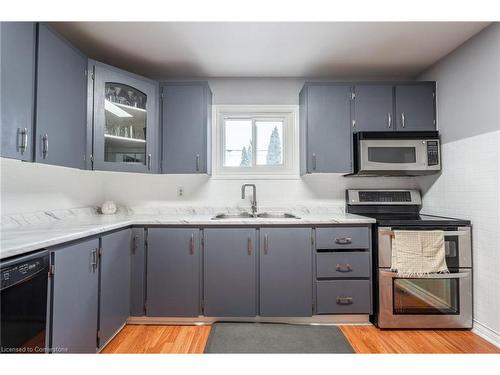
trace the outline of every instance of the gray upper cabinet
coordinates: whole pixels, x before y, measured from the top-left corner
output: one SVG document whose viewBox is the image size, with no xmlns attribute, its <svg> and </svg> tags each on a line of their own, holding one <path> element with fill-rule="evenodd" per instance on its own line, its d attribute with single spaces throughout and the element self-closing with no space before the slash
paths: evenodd
<svg viewBox="0 0 500 375">
<path fill-rule="evenodd" d="M 312 228 L 261 228 L 260 234 L 260 316 L 312 316 L 312 296 L 313 284 L 312 261 Z"/>
<path fill-rule="evenodd" d="M 94 61 L 89 61 L 90 80 L 93 76 L 93 84 L 88 84 L 90 105 L 93 109 L 93 132 L 89 131 L 87 137 L 92 138 L 88 135 L 93 133 L 93 150 L 89 151 L 93 154 L 93 169 L 104 170 L 151 173 L 157 171 L 158 165 L 157 151 L 158 147 L 158 82 Z"/>
<path fill-rule="evenodd" d="M 101 238 L 100 272 L 99 315 L 99 347 L 103 347 L 126 322 L 129 315 L 130 305 L 130 286 L 131 238 L 131 231 L 128 229 L 105 235 Z"/>
<path fill-rule="evenodd" d="M 212 94 L 207 82 L 176 82 L 162 84 L 162 172 L 173 174 L 211 173 L 210 146 L 211 142 L 210 133 Z"/>
<path fill-rule="evenodd" d="M 95 353 L 97 348 L 98 306 L 98 284 L 99 280 L 98 257 L 99 239 L 94 239 L 59 248 L 51 251 L 52 263 L 55 268 L 53 277 L 52 292 L 51 347 L 55 353 L 59 349 L 71 353 Z"/>
<path fill-rule="evenodd" d="M 149 228 L 148 232 L 147 269 L 147 316 L 158 317 L 162 316 L 183 317 L 194 317 L 200 314 L 200 265 L 201 260 L 200 229 L 196 228 Z"/>
<path fill-rule="evenodd" d="M 0 22 L 0 56 L 1 74 L 0 82 L 1 90 L 0 95 L 1 146 L 1 156 L 28 161 L 33 160 L 33 133 L 35 65 L 35 24 L 31 22 Z"/>
<path fill-rule="evenodd" d="M 393 102 L 393 85 L 363 84 L 354 86 L 353 127 L 353 131 L 391 131 L 395 129 Z"/>
<path fill-rule="evenodd" d="M 256 230 L 252 228 L 210 228 L 204 230 L 204 315 L 220 317 L 229 316 L 237 317 L 244 316 L 255 316 L 257 312 L 256 250 L 257 246 Z"/>
<path fill-rule="evenodd" d="M 420 84 L 396 85 L 395 93 L 396 122 L 398 131 L 415 131 L 436 130 L 435 112 L 435 86 L 434 82 L 427 82 Z"/>
<path fill-rule="evenodd" d="M 87 91 L 87 57 L 45 24 L 39 24 L 38 37 L 37 89 L 36 100 L 36 162 L 85 169 L 86 167 L 85 157 L 86 151 Z"/>
<path fill-rule="evenodd" d="M 315 83 L 306 83 L 300 94 L 301 109 L 303 109 L 301 126 L 306 128 L 302 133 L 307 139 L 301 143 L 303 148 L 301 152 L 306 154 L 306 160 L 302 160 L 306 165 L 301 166 L 301 173 L 343 173 L 351 171 L 351 139 L 350 114 L 351 86 L 343 84 Z"/>
</svg>

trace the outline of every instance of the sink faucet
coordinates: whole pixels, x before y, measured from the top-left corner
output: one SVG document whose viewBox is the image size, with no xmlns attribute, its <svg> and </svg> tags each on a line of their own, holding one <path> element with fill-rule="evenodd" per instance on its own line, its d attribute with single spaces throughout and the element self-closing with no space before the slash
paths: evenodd
<svg viewBox="0 0 500 375">
<path fill-rule="evenodd" d="M 254 184 L 243 184 L 241 188 L 241 198 L 244 199 L 245 199 L 245 195 L 246 187 L 252 187 L 253 191 L 253 194 L 251 202 L 251 206 L 252 216 L 256 216 L 257 209 L 256 190 L 256 185 Z"/>
</svg>

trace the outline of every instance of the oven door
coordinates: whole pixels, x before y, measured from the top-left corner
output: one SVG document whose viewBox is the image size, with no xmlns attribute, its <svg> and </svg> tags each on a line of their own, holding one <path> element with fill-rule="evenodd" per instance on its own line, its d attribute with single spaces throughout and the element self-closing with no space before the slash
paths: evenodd
<svg viewBox="0 0 500 375">
<path fill-rule="evenodd" d="M 417 139 L 365 139 L 360 141 L 359 150 L 359 169 L 358 173 L 370 173 L 381 172 L 389 174 L 393 173 L 410 174 L 416 173 L 421 174 L 429 173 L 440 170 L 440 163 L 438 162 L 434 165 L 428 166 L 427 140 Z"/>
<path fill-rule="evenodd" d="M 423 277 L 401 277 L 396 273 L 389 270 L 379 269 L 379 301 L 378 324 L 379 328 L 472 328 L 472 274 L 470 269 L 456 269 L 447 274 L 435 274 Z"/>
<path fill-rule="evenodd" d="M 471 227 L 457 227 L 455 230 L 444 230 L 445 250 L 445 255 L 448 268 L 468 268 L 472 267 L 472 260 Z M 378 230 L 378 268 L 391 268 L 392 248 L 392 231 L 403 228 L 379 227 Z M 440 228 L 429 228 L 429 230 L 438 229 Z M 411 228 L 407 228 L 406 229 L 411 230 Z"/>
</svg>

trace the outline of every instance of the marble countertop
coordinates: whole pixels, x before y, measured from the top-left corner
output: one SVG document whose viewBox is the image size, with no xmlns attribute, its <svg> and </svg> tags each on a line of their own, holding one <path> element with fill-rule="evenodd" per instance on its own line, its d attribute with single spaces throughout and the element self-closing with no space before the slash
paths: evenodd
<svg viewBox="0 0 500 375">
<path fill-rule="evenodd" d="M 370 224 L 376 221 L 371 218 L 345 213 L 338 207 L 314 209 L 302 207 L 291 209 L 281 209 L 271 208 L 267 210 L 262 209 L 261 212 L 290 212 L 300 217 L 299 219 L 238 218 L 234 219 L 212 220 L 213 216 L 217 213 L 225 212 L 229 213 L 241 211 L 237 208 L 210 208 L 196 209 L 198 208 L 185 208 L 123 209 L 115 215 L 99 215 L 96 210 L 91 208 L 54 211 L 29 214 L 3 216 L 0 234 L 0 259 L 22 254 L 76 240 L 106 232 L 131 226 L 164 225 L 228 226 L 253 225 L 290 225 L 349 224 Z"/>
</svg>

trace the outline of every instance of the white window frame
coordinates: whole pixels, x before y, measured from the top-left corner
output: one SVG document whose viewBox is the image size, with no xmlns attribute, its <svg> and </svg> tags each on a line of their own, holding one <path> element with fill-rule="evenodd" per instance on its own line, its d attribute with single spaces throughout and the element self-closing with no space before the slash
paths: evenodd
<svg viewBox="0 0 500 375">
<path fill-rule="evenodd" d="M 218 179 L 300 179 L 298 158 L 299 152 L 298 129 L 298 106 L 292 105 L 213 105 L 212 155 L 213 165 L 213 173 L 212 177 Z M 279 166 L 274 166 L 256 165 L 252 167 L 227 167 L 223 165 L 224 159 L 225 138 L 224 134 L 225 128 L 223 121 L 228 118 L 234 119 L 239 118 L 245 119 L 268 120 L 278 119 L 283 121 L 283 164 Z M 253 127 L 253 138 L 255 144 L 255 127 Z"/>
</svg>

